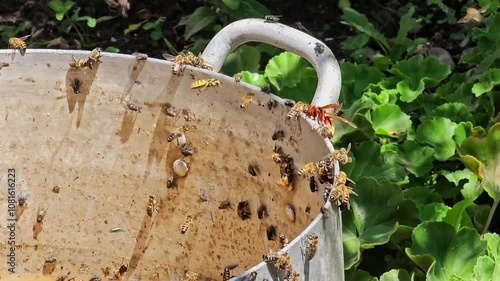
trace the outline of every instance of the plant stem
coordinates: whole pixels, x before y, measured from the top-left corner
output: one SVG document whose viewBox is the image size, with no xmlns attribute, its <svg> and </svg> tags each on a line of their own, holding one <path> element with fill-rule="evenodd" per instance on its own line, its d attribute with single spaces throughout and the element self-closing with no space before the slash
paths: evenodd
<svg viewBox="0 0 500 281">
<path fill-rule="evenodd" d="M 487 219 L 486 223 L 482 232 L 481 236 L 482 238 L 488 229 L 493 217 L 495 211 L 498 205 L 500 200 L 495 200 L 493 204 Z"/>
</svg>

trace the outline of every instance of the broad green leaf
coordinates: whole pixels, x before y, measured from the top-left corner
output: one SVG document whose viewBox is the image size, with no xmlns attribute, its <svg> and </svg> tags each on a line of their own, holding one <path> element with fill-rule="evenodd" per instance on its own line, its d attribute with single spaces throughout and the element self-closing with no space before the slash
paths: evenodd
<svg viewBox="0 0 500 281">
<path fill-rule="evenodd" d="M 375 281 L 379 280 L 375 277 L 372 277 L 369 272 L 368 272 L 361 270 L 357 270 L 351 273 L 347 273 L 345 277 L 345 281 Z"/>
<path fill-rule="evenodd" d="M 456 231 L 460 230 L 463 227 L 467 227 L 471 229 L 474 229 L 471 219 L 466 212 L 466 208 L 468 208 L 472 203 L 472 201 L 467 199 L 459 202 L 455 203 L 451 210 L 448 211 L 443 221 L 448 223 L 454 227 Z"/>
<path fill-rule="evenodd" d="M 260 65 L 260 53 L 255 47 L 247 45 L 242 45 L 234 51 L 228 55 L 222 67 L 221 72 L 229 76 L 233 76 L 234 74 L 244 70 L 252 72 L 258 72 Z"/>
<path fill-rule="evenodd" d="M 388 50 L 390 48 L 385 36 L 380 33 L 380 32 L 376 30 L 372 23 L 369 22 L 366 16 L 350 8 L 344 8 L 343 11 L 342 19 L 341 23 L 348 25 L 356 29 L 360 32 L 368 35 L 376 41 L 384 50 Z"/>
<path fill-rule="evenodd" d="M 392 73 L 402 79 L 402 81 L 398 83 L 397 88 L 401 95 L 401 101 L 407 102 L 411 102 L 421 94 L 425 88 L 435 87 L 450 74 L 449 66 L 441 64 L 439 60 L 433 57 L 424 58 L 420 55 L 416 55 L 407 60 L 397 62 L 395 66 L 391 70 Z"/>
<path fill-rule="evenodd" d="M 433 203 L 429 204 L 420 206 L 420 214 L 419 218 L 423 221 L 443 221 L 447 213 L 451 208 L 447 206 L 443 203 Z"/>
<path fill-rule="evenodd" d="M 407 170 L 418 177 L 420 177 L 424 175 L 432 169 L 435 151 L 430 147 L 421 145 L 415 141 L 407 140 L 402 146 L 400 145 L 398 150 L 399 164 L 403 166 Z"/>
<path fill-rule="evenodd" d="M 475 267 L 474 270 L 476 280 L 482 281 L 483 280 L 495 280 L 500 274 L 500 238 L 498 234 L 492 233 L 487 233 L 484 235 L 484 239 L 487 243 L 487 255 L 479 258 Z"/>
<path fill-rule="evenodd" d="M 398 217 L 401 215 L 398 210 L 403 199 L 403 194 L 400 188 L 394 184 L 388 181 L 381 181 L 379 182 L 372 178 L 364 178 L 354 184 L 353 188 L 358 195 L 350 197 L 352 212 L 343 212 L 343 233 L 347 233 L 349 240 L 349 244 L 344 243 L 344 252 L 346 257 L 350 257 L 350 264 L 354 264 L 352 258 L 360 250 L 353 247 L 356 243 L 352 240 L 358 239 L 361 250 L 384 244 L 388 242 L 390 237 L 398 229 Z M 381 202 L 384 206 L 381 208 Z"/>
<path fill-rule="evenodd" d="M 318 80 L 316 72 L 314 68 L 310 67 L 305 67 L 301 72 L 301 77 L 300 81 L 294 87 L 290 87 L 286 86 L 279 92 L 279 96 L 284 98 L 288 98 L 297 101 L 302 101 L 307 103 L 311 103 L 316 89 Z"/>
<path fill-rule="evenodd" d="M 457 126 L 454 133 L 454 139 L 456 144 L 459 145 L 461 144 L 463 140 L 472 135 L 473 124 L 470 122 L 462 122 L 457 125 Z"/>
<path fill-rule="evenodd" d="M 474 281 L 490 281 L 495 280 L 492 278 L 499 275 L 494 275 L 495 268 L 496 264 L 494 260 L 491 257 L 487 256 L 482 256 L 477 259 L 477 263 L 474 267 Z"/>
<path fill-rule="evenodd" d="M 363 115 L 365 114 L 355 113 L 353 118 L 347 118 L 357 125 L 357 129 L 354 129 L 348 125 L 338 122 L 335 125 L 336 131 L 333 138 L 333 143 L 342 142 L 359 142 L 370 141 L 376 138 L 371 122 Z"/>
<path fill-rule="evenodd" d="M 360 49 L 364 47 L 369 40 L 371 38 L 367 35 L 362 33 L 355 36 L 350 37 L 343 41 L 341 44 L 342 49 L 352 51 Z"/>
<path fill-rule="evenodd" d="M 453 183 L 459 188 L 461 188 L 461 192 L 463 197 L 468 200 L 473 201 L 482 193 L 482 188 L 478 188 L 478 177 L 468 169 L 458 170 L 445 175 L 448 180 Z M 462 188 L 461 183 L 464 183 Z"/>
<path fill-rule="evenodd" d="M 351 149 L 355 158 L 358 159 L 370 159 L 370 161 L 361 161 L 344 166 L 347 170 L 347 167 L 354 166 L 354 167 L 349 175 L 350 178 L 356 182 L 360 179 L 368 177 L 372 177 L 379 180 L 391 180 L 397 182 L 403 180 L 405 176 L 405 172 L 403 167 L 386 163 L 381 154 L 381 148 L 376 142 L 362 142 L 360 145 Z"/>
<path fill-rule="evenodd" d="M 59 22 L 60 21 L 64 18 L 64 13 L 56 13 L 56 18 Z"/>
<path fill-rule="evenodd" d="M 413 5 L 401 18 L 399 24 L 399 29 L 395 42 L 397 44 L 403 44 L 409 32 L 415 29 L 420 26 L 419 22 L 417 19 L 413 18 L 412 17 L 415 11 L 415 7 Z"/>
<path fill-rule="evenodd" d="M 268 79 L 271 85 L 275 87 L 280 92 L 285 86 L 292 87 L 296 86 L 301 79 L 301 71 L 306 67 L 310 65 L 307 61 L 299 56 L 294 54 L 290 52 L 284 52 L 279 55 L 272 58 L 267 65 L 265 69 L 265 75 Z"/>
<path fill-rule="evenodd" d="M 445 222 L 424 222 L 415 228 L 412 236 L 413 244 L 411 248 L 406 248 L 406 252 L 411 259 L 427 272 L 427 280 L 433 281 L 438 280 L 448 281 L 460 278 L 463 280 L 470 280 L 473 274 L 473 269 L 476 263 L 477 258 L 485 253 L 486 247 L 486 242 L 480 240 L 479 234 L 473 229 L 467 228 L 462 228 L 456 233 L 454 227 Z"/>
<path fill-rule="evenodd" d="M 498 50 L 498 42 L 500 42 L 500 13 L 496 13 L 485 19 L 484 23 L 484 27 L 475 28 L 472 33 L 473 40 L 477 42 L 476 46 L 463 52 L 462 57 L 461 55 L 460 63 L 480 63 L 484 61 L 486 57 Z M 494 61 L 488 60 L 487 63 L 491 63 Z"/>
<path fill-rule="evenodd" d="M 239 0 L 221 0 L 224 4 L 232 10 L 234 10 L 238 9 L 240 3 Z"/>
<path fill-rule="evenodd" d="M 411 274 L 406 271 L 407 270 L 402 269 L 398 270 L 394 269 L 390 271 L 385 273 L 380 277 L 380 281 L 413 281 L 414 279 L 414 274 L 409 275 Z"/>
<path fill-rule="evenodd" d="M 154 28 L 155 24 L 154 22 L 147 22 L 143 25 L 143 29 L 146 30 L 150 30 Z"/>
<path fill-rule="evenodd" d="M 477 231 L 482 231 L 485 227 L 486 222 L 489 214 L 491 210 L 491 206 L 487 204 L 480 205 L 476 205 L 474 204 L 467 210 L 469 214 L 473 219 L 473 221 L 475 228 L 479 230 Z"/>
<path fill-rule="evenodd" d="M 376 134 L 379 135 L 391 137 L 396 137 L 401 134 L 406 132 L 411 126 L 411 121 L 409 116 L 402 112 L 400 108 L 394 104 L 384 104 L 374 109 L 372 113 L 372 124 Z"/>
<path fill-rule="evenodd" d="M 436 193 L 431 189 L 423 186 L 413 186 L 411 187 L 405 191 L 405 197 L 410 199 L 416 203 L 419 207 L 423 205 L 425 205 L 433 203 L 443 203 L 443 201 L 440 195 Z"/>
<path fill-rule="evenodd" d="M 186 22 L 185 30 L 184 35 L 185 39 L 188 40 L 195 34 L 199 32 L 209 26 L 215 23 L 217 16 L 216 12 L 211 9 L 207 7 L 198 7 L 189 17 Z"/>
<path fill-rule="evenodd" d="M 343 105 L 345 107 L 349 107 L 357 100 L 361 97 L 363 93 L 370 84 L 376 84 L 380 82 L 385 76 L 381 71 L 374 67 L 370 67 L 366 65 L 355 65 L 351 63 L 342 63 L 340 65 L 342 77 L 342 90 L 340 95 L 339 100 Z"/>
<path fill-rule="evenodd" d="M 448 103 L 442 104 L 437 107 L 430 113 L 430 117 L 443 117 L 448 119 L 456 123 L 464 122 L 473 120 L 473 116 L 468 110 L 465 104 L 457 102 L 452 103 Z"/>
<path fill-rule="evenodd" d="M 107 47 L 104 51 L 106 52 L 115 53 L 119 53 L 120 51 L 118 48 L 110 46 L 111 47 Z"/>
<path fill-rule="evenodd" d="M 483 74 L 478 83 L 475 83 L 472 88 L 472 93 L 477 97 L 481 96 L 481 95 L 490 91 L 496 86 L 500 84 L 500 69 L 496 68 L 495 69 L 491 69 L 487 72 Z"/>
<path fill-rule="evenodd" d="M 342 214 L 343 218 L 350 217 L 350 218 L 343 221 L 342 226 L 343 249 L 344 259 L 344 269 L 348 270 L 360 260 L 361 254 L 360 241 L 358 238 L 356 227 L 354 223 L 354 218 L 352 212 L 343 212 Z"/>
<path fill-rule="evenodd" d="M 262 86 L 266 83 L 265 76 L 257 73 L 253 73 L 248 71 L 243 71 L 241 72 L 242 76 L 241 81 L 257 86 Z"/>
<path fill-rule="evenodd" d="M 398 100 L 398 94 L 397 90 L 394 89 L 390 90 L 384 90 L 384 89 L 377 93 L 369 91 L 364 93 L 362 98 L 367 98 L 371 100 L 375 103 L 375 105 L 395 104 Z M 376 108 L 376 106 L 373 107 Z"/>
<path fill-rule="evenodd" d="M 90 28 L 94 28 L 95 27 L 97 22 L 95 18 L 89 17 L 85 16 L 87 17 L 81 17 L 84 18 L 87 22 L 87 26 L 92 27 Z"/>
<path fill-rule="evenodd" d="M 228 5 L 224 4 L 220 5 L 219 1 L 215 1 L 219 9 L 224 13 L 230 16 L 232 22 L 240 19 L 251 18 L 262 18 L 266 15 L 272 14 L 263 4 L 256 0 L 238 0 L 239 3 L 237 9 L 231 9 Z M 230 1 L 236 1 L 232 0 Z"/>
<path fill-rule="evenodd" d="M 427 120 L 418 126 L 417 131 L 416 140 L 420 142 L 425 143 L 429 145 L 435 149 L 435 156 L 437 160 L 444 161 L 452 157 L 455 153 L 455 143 L 453 139 L 454 131 L 457 125 L 446 118 L 439 117 Z"/>
<path fill-rule="evenodd" d="M 486 233 L 484 236 L 484 240 L 487 241 L 487 255 L 492 258 L 495 262 L 500 260 L 500 237 L 498 234 L 494 233 Z"/>
</svg>

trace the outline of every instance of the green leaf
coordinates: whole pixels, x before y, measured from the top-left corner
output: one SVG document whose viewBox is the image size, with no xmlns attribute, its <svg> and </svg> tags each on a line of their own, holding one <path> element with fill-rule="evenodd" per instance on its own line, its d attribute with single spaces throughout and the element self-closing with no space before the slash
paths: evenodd
<svg viewBox="0 0 500 281">
<path fill-rule="evenodd" d="M 398 147 L 398 152 L 399 164 L 403 166 L 407 170 L 418 177 L 422 177 L 423 176 L 432 169 L 435 151 L 431 148 L 427 146 L 423 146 L 415 141 L 411 140 L 407 140 L 403 145 Z"/>
<path fill-rule="evenodd" d="M 401 18 L 399 24 L 399 29 L 395 42 L 397 44 L 403 44 L 409 32 L 419 27 L 420 25 L 418 20 L 412 17 L 415 11 L 415 7 L 411 6 L 408 10 Z"/>
<path fill-rule="evenodd" d="M 148 22 L 144 24 L 143 29 L 145 30 L 149 30 L 155 27 L 155 26 L 154 22 Z"/>
<path fill-rule="evenodd" d="M 55 12 L 58 12 L 62 10 L 63 8 L 63 4 L 61 0 L 50 0 L 48 4 L 51 9 Z"/>
<path fill-rule="evenodd" d="M 95 18 L 89 17 L 85 17 L 86 21 L 87 21 L 87 25 L 91 28 L 94 28 L 95 27 L 97 22 Z"/>
<path fill-rule="evenodd" d="M 222 67 L 221 72 L 229 76 L 233 76 L 234 74 L 239 72 L 243 70 L 246 70 L 251 72 L 255 72 L 259 70 L 260 65 L 259 63 L 261 58 L 260 53 L 255 47 L 247 45 L 242 45 L 234 51 L 228 55 Z"/>
<path fill-rule="evenodd" d="M 411 248 L 406 248 L 406 252 L 411 259 L 427 272 L 427 280 L 461 280 L 457 278 L 469 280 L 473 274 L 473 269 L 477 259 L 480 255 L 484 254 L 486 247 L 486 243 L 480 240 L 479 234 L 475 230 L 468 228 L 463 228 L 457 232 L 452 226 L 445 222 L 424 222 L 415 228 L 412 236 L 413 244 Z"/>
<path fill-rule="evenodd" d="M 345 277 L 345 281 L 377 281 L 377 278 L 370 275 L 370 273 L 362 270 L 355 270 L 357 271 L 347 273 Z"/>
<path fill-rule="evenodd" d="M 361 250 L 384 244 L 388 242 L 390 237 L 398 228 L 399 207 L 403 199 L 403 194 L 400 188 L 393 183 L 388 181 L 382 181 L 378 182 L 372 178 L 363 178 L 353 187 L 358 196 L 350 196 L 352 212 L 343 212 L 343 232 L 349 239 L 349 245 L 344 245 L 344 252 L 346 257 L 356 256 L 358 250 L 352 247 L 356 244 L 353 240 L 358 239 Z M 380 202 L 384 202 L 384 207 L 380 209 Z"/>
<path fill-rule="evenodd" d="M 475 270 L 476 278 L 484 278 L 480 280 L 495 280 L 500 274 L 500 238 L 498 234 L 494 233 L 487 233 L 484 235 L 484 239 L 487 243 L 487 259 L 485 257 L 481 257 L 485 260 L 478 260 Z"/>
<path fill-rule="evenodd" d="M 352 51 L 360 49 L 364 47 L 368 42 L 370 38 L 368 35 L 364 34 L 359 34 L 355 36 L 353 36 L 348 38 L 342 42 L 341 43 L 341 47 L 342 49 Z"/>
<path fill-rule="evenodd" d="M 279 92 L 286 86 L 291 87 L 296 86 L 301 79 L 301 70 L 310 65 L 307 61 L 299 56 L 294 54 L 290 52 L 284 52 L 279 55 L 272 58 L 267 65 L 265 69 L 265 75 L 268 79 L 271 85 L 275 87 Z"/>
<path fill-rule="evenodd" d="M 155 41 L 159 40 L 163 38 L 163 35 L 161 31 L 162 30 L 156 29 L 150 31 L 150 38 Z"/>
<path fill-rule="evenodd" d="M 380 82 L 385 76 L 382 72 L 375 67 L 370 67 L 366 65 L 357 65 L 350 63 L 342 63 L 340 64 L 342 79 L 342 88 L 339 100 L 345 107 L 349 107 L 362 96 L 363 93 L 370 84 L 375 84 Z"/>
<path fill-rule="evenodd" d="M 482 256 L 478 258 L 477 263 L 474 268 L 474 281 L 489 281 L 494 280 L 493 278 L 499 275 L 494 275 L 495 269 L 496 264 L 493 259 L 487 256 Z"/>
<path fill-rule="evenodd" d="M 390 271 L 385 273 L 380 277 L 380 281 L 413 281 L 414 279 L 414 274 L 410 275 L 406 270 L 401 269 L 399 270 L 394 269 Z"/>
<path fill-rule="evenodd" d="M 216 12 L 211 9 L 207 7 L 199 7 L 191 14 L 187 20 L 184 35 L 185 39 L 188 40 L 194 35 L 202 30 L 215 23 L 217 16 Z"/>
<path fill-rule="evenodd" d="M 410 117 L 401 111 L 398 105 L 392 104 L 384 104 L 374 109 L 372 113 L 372 124 L 376 134 L 379 135 L 391 137 L 397 137 L 401 134 L 406 132 L 411 126 Z"/>
<path fill-rule="evenodd" d="M 448 103 L 442 104 L 437 107 L 430 113 L 430 117 L 443 117 L 448 119 L 455 123 L 459 123 L 463 121 L 473 121 L 473 116 L 468 110 L 465 104 L 457 102 L 453 103 Z"/>
<path fill-rule="evenodd" d="M 314 68 L 310 67 L 305 67 L 301 72 L 301 77 L 300 81 L 294 87 L 290 87 L 286 86 L 278 93 L 280 97 L 287 98 L 297 101 L 301 101 L 307 103 L 311 103 L 316 89 L 318 80 L 317 79 L 317 74 Z"/>
<path fill-rule="evenodd" d="M 485 93 L 490 92 L 493 88 L 494 87 L 500 84 L 500 69 L 496 68 L 494 69 L 489 69 L 489 71 L 483 74 L 478 83 L 475 83 L 472 88 L 472 92 L 477 98 Z"/>
<path fill-rule="evenodd" d="M 419 207 L 423 205 L 425 205 L 433 203 L 443 203 L 443 201 L 440 195 L 434 192 L 433 190 L 423 186 L 413 186 L 411 187 L 405 191 L 405 197 L 410 199 L 416 203 Z"/>
<path fill-rule="evenodd" d="M 463 52 L 462 57 L 461 55 L 460 63 L 480 63 L 484 61 L 489 64 L 493 62 L 493 60 L 484 60 L 491 54 L 500 51 L 498 48 L 498 43 L 500 39 L 500 13 L 496 13 L 491 16 L 485 19 L 484 23 L 484 27 L 479 28 L 475 28 L 472 33 L 473 40 L 477 42 L 476 46 Z"/>
<path fill-rule="evenodd" d="M 344 269 L 347 270 L 351 269 L 360 259 L 361 255 L 361 244 L 357 233 L 356 226 L 354 222 L 354 216 L 352 212 L 343 212 L 342 215 L 345 220 L 343 220 L 342 225 L 343 250 L 344 258 Z M 349 215 L 350 219 L 346 219 Z"/>
<path fill-rule="evenodd" d="M 141 27 L 144 22 L 144 21 L 136 24 L 132 24 L 127 27 L 124 31 L 124 35 L 130 34 L 129 33 L 137 30 Z M 152 24 L 151 22 L 147 22 L 145 26 L 148 24 Z M 143 27 L 144 30 L 147 30 L 151 28 L 146 29 L 146 27 Z"/>
<path fill-rule="evenodd" d="M 461 187 L 460 183 L 466 181 L 461 189 L 462 196 L 466 199 L 472 202 L 479 197 L 482 192 L 482 188 L 478 188 L 478 177 L 468 169 L 458 170 L 451 173 L 444 175 L 450 182 L 454 183 L 457 187 Z"/>
<path fill-rule="evenodd" d="M 425 88 L 431 88 L 436 86 L 450 74 L 450 69 L 448 65 L 441 64 L 439 60 L 433 57 L 424 58 L 420 55 L 416 55 L 407 60 L 397 62 L 395 66 L 391 70 L 391 72 L 399 77 L 403 80 L 397 84 L 397 88 L 401 95 L 401 101 L 407 102 L 411 102 L 421 94 Z"/>
<path fill-rule="evenodd" d="M 241 81 L 257 86 L 262 86 L 266 83 L 265 76 L 257 73 L 253 73 L 248 71 L 243 71 L 241 72 L 242 76 Z"/>
<path fill-rule="evenodd" d="M 375 40 L 386 52 L 390 47 L 384 35 L 383 35 L 378 31 L 375 28 L 372 23 L 369 22 L 366 16 L 350 8 L 343 9 L 343 14 L 341 23 L 348 25 L 356 29 L 360 32 L 366 34 Z"/>
<path fill-rule="evenodd" d="M 224 4 L 216 6 L 221 9 L 224 13 L 230 16 L 232 22 L 240 19 L 251 18 L 262 18 L 266 15 L 272 14 L 264 5 L 262 5 L 259 1 L 255 0 L 238 0 L 239 4 L 236 9 L 232 9 L 228 6 Z M 219 1 L 215 1 L 216 5 Z"/>
<path fill-rule="evenodd" d="M 356 182 L 360 179 L 370 177 L 380 180 L 391 180 L 397 182 L 403 180 L 406 174 L 403 167 L 386 163 L 381 154 L 381 147 L 376 143 L 371 141 L 361 143 L 360 145 L 352 148 L 351 150 L 353 153 L 355 159 L 370 159 L 370 161 L 358 161 L 345 165 L 345 169 L 353 169 L 349 174 L 351 179 Z"/>
<path fill-rule="evenodd" d="M 454 205 L 451 210 L 448 211 L 443 221 L 447 222 L 454 227 L 456 231 L 460 230 L 462 227 L 466 227 L 474 229 L 471 219 L 466 212 L 466 209 L 472 204 L 472 200 L 462 200 Z"/>
<path fill-rule="evenodd" d="M 234 10 L 238 9 L 238 8 L 240 4 L 239 0 L 222 0 L 223 3 L 232 10 Z"/>
<path fill-rule="evenodd" d="M 429 145 L 435 149 L 435 156 L 437 160 L 444 161 L 452 157 L 455 153 L 455 143 L 453 139 L 454 131 L 457 125 L 446 118 L 439 117 L 427 120 L 418 126 L 416 133 L 416 140 L 420 142 L 425 143 Z"/>
<path fill-rule="evenodd" d="M 107 52 L 114 53 L 118 53 L 121 51 L 117 48 L 115 47 L 110 47 L 112 46 L 108 47 L 103 51 Z"/>
<path fill-rule="evenodd" d="M 59 22 L 60 21 L 64 18 L 64 13 L 56 13 L 56 18 Z"/>
<path fill-rule="evenodd" d="M 423 221 L 443 221 L 443 219 L 451 208 L 447 206 L 443 203 L 430 203 L 432 204 L 423 205 L 418 209 L 420 209 L 420 213 L 419 218 Z"/>
</svg>

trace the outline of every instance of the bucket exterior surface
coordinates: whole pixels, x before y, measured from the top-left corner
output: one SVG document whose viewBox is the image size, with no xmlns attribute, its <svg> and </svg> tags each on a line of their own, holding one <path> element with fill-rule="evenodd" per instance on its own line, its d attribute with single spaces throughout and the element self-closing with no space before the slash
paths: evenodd
<svg viewBox="0 0 500 281">
<path fill-rule="evenodd" d="M 324 186 L 315 194 L 309 190 L 309 180 L 298 176 L 292 190 L 276 186 L 280 176 L 279 165 L 272 161 L 273 149 L 278 146 L 293 158 L 296 170 L 308 162 L 317 161 L 333 149 L 304 119 L 287 119 L 288 109 L 279 98 L 262 93 L 258 88 L 211 71 L 187 67 L 182 76 L 172 75 L 172 62 L 153 59 L 141 60 L 135 56 L 104 53 L 98 66 L 82 72 L 69 69 L 70 56 L 81 57 L 88 56 L 89 52 L 28 49 L 26 55 L 11 61 L 11 50 L 0 51 L 0 61 L 9 62 L 9 66 L 0 70 L 1 91 L 0 124 L 2 135 L 0 146 L 3 155 L 0 164 L 2 182 L 7 186 L 9 177 L 15 180 L 14 238 L 16 246 L 13 252 L 8 243 L 11 232 L 1 231 L 1 255 L 5 257 L 15 251 L 15 274 L 9 273 L 10 266 L 4 262 L 0 267 L 2 279 L 38 275 L 53 280 L 70 272 L 82 279 L 96 275 L 104 279 L 103 271 L 109 268 L 109 277 L 123 264 L 129 264 L 123 280 L 184 280 L 190 272 L 198 273 L 199 280 L 220 280 L 225 266 L 234 263 L 240 264 L 232 272 L 235 280 L 243 280 L 253 271 L 257 272 L 257 280 L 282 280 L 282 274 L 272 266 L 262 262 L 262 255 L 281 249 L 278 237 L 268 240 L 267 231 L 271 225 L 276 228 L 276 235 L 285 234 L 293 241 L 280 251 L 290 253 L 294 270 L 300 274 L 300 280 L 343 280 L 343 264 L 340 213 L 327 204 L 331 213 L 328 219 L 318 212 L 324 204 L 322 193 Z M 184 157 L 176 141 L 167 141 L 172 133 L 183 125 L 190 128 L 183 134 L 194 151 L 192 156 Z M 316 256 L 310 262 L 304 259 L 303 242 L 305 234 L 318 234 L 319 246 Z M 186 177 L 176 179 L 175 186 L 167 189 L 167 179 L 174 174 L 172 164 L 176 159 L 183 159 L 189 167 Z M 189 89 L 194 80 L 217 78 L 222 85 L 205 90 Z M 9 191 L 6 187 L 1 193 L 4 222 L 10 222 Z M 248 200 L 250 219 L 242 220 L 238 211 L 238 203 Z M 159 198 L 151 216 L 146 211 L 150 194 Z M 242 97 L 250 93 L 255 95 L 247 108 L 241 108 Z M 180 230 L 188 215 L 194 221 L 183 235 Z M 288 204 L 295 210 L 295 220 L 290 220 L 285 210 Z M 284 138 L 273 141 L 272 136 L 278 130 L 284 131 Z M 27 195 L 25 206 L 21 209 L 18 203 L 19 195 Z M 230 200 L 231 208 L 219 209 L 220 202 Z M 268 214 L 259 219 L 259 209 L 264 204 Z M 249 174 L 249 165 L 259 168 L 256 176 Z M 280 101 L 276 107 L 268 108 L 270 98 Z M 130 109 L 129 102 L 142 107 L 138 112 Z M 75 77 L 80 81 L 79 94 L 74 89 Z M 36 222 L 40 211 L 44 211 L 43 222 Z M 178 112 L 172 117 L 167 112 Z"/>
</svg>

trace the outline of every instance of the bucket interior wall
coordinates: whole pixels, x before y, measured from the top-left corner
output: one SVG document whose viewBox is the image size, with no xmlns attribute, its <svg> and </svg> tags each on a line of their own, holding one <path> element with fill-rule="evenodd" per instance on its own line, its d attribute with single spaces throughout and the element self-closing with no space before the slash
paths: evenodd
<svg viewBox="0 0 500 281">
<path fill-rule="evenodd" d="M 262 255 L 280 249 L 278 238 L 273 241 L 267 240 L 266 229 L 272 225 L 276 227 L 277 235 L 286 234 L 290 240 L 302 232 L 318 214 L 323 203 L 322 188 L 316 194 L 310 191 L 308 179 L 297 176 L 292 190 L 279 187 L 280 168 L 271 158 L 274 146 L 281 146 L 284 153 L 293 157 L 296 171 L 309 161 L 316 161 L 328 153 L 324 140 L 303 120 L 287 120 L 288 108 L 281 104 L 270 110 L 267 105 L 270 96 L 236 83 L 234 79 L 205 71 L 186 69 L 181 77 L 172 75 L 170 62 L 156 60 L 138 61 L 132 56 L 104 56 L 98 68 L 84 72 L 69 70 L 70 53 L 30 53 L 10 61 L 10 53 L 0 53 L 0 61 L 8 61 L 11 66 L 1 69 L 2 92 L 0 96 L 1 158 L 2 182 L 7 182 L 7 169 L 15 169 L 16 195 L 29 194 L 25 208 L 16 207 L 16 271 L 18 275 L 44 273 L 44 259 L 55 257 L 57 261 L 52 276 L 59 276 L 69 273 L 104 277 L 103 270 L 109 266 L 112 275 L 122 262 L 129 264 L 128 280 L 180 280 L 188 271 L 198 273 L 200 280 L 220 280 L 225 265 L 236 263 L 235 275 L 262 261 Z M 167 142 L 169 135 L 183 124 L 190 128 L 185 133 L 187 141 L 196 151 L 185 159 L 189 166 L 188 176 L 175 180 L 175 187 L 167 188 L 167 179 L 173 175 L 172 162 L 184 157 L 175 141 Z M 218 87 L 210 87 L 205 91 L 190 88 L 192 81 L 216 76 L 222 84 Z M 238 202 L 249 201 L 251 217 L 243 221 L 238 215 Z M 151 217 L 146 212 L 149 194 L 159 197 L 157 209 Z M 250 92 L 256 94 L 247 108 L 240 108 L 242 97 Z M 192 216 L 193 222 L 185 234 L 181 234 L 180 228 L 187 216 Z M 165 114 L 166 103 L 181 111 L 175 118 Z M 287 204 L 295 209 L 296 221 L 288 220 L 285 208 Z M 81 82 L 80 94 L 75 94 L 71 84 L 76 76 Z M 265 205 L 269 215 L 259 220 L 257 210 L 261 204 Z M 132 111 L 126 106 L 129 100 L 143 106 L 141 111 Z M 274 141 L 271 136 L 278 129 L 284 130 L 284 139 Z M 44 208 L 48 208 L 42 223 L 37 223 L 37 212 Z M 251 176 L 248 170 L 249 163 L 258 166 L 258 176 Z M 231 201 L 231 209 L 219 209 L 220 202 Z M 1 276 L 7 273 L 8 265 L 1 263 Z M 8 193 L 1 191 L 2 202 L 7 202 Z M 9 247 L 2 247 L 2 256 L 9 254 Z M 114 227 L 121 227 L 124 231 L 110 232 Z M 2 232 L 2 242 L 7 241 L 6 232 Z M 55 185 L 60 187 L 59 193 L 54 192 Z"/>
</svg>

